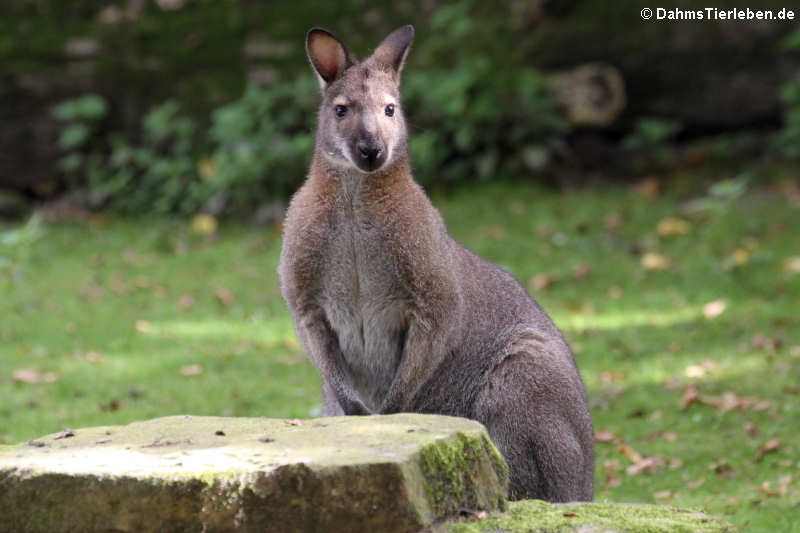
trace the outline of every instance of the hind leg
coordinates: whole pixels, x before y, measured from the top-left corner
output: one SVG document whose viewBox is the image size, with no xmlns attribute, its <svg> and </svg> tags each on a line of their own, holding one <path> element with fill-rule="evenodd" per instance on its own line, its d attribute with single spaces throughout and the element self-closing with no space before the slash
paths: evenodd
<svg viewBox="0 0 800 533">
<path fill-rule="evenodd" d="M 586 401 L 584 386 L 571 359 L 541 350 L 522 350 L 506 356 L 490 373 L 485 387 L 478 396 L 475 406 L 475 418 L 486 426 L 493 441 L 508 462 L 510 469 L 510 499 L 534 498 L 555 502 L 592 500 L 593 493 L 594 460 L 593 453 L 593 432 Z"/>
</svg>

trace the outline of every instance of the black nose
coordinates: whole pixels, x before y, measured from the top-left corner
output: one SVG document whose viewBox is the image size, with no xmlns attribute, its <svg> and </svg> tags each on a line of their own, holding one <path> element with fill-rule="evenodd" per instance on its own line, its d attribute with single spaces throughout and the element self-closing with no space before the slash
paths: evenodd
<svg viewBox="0 0 800 533">
<path fill-rule="evenodd" d="M 360 155 L 362 159 L 368 160 L 369 162 L 373 162 L 380 156 L 382 152 L 382 148 L 378 143 L 362 140 L 357 143 L 357 148 Z"/>
</svg>

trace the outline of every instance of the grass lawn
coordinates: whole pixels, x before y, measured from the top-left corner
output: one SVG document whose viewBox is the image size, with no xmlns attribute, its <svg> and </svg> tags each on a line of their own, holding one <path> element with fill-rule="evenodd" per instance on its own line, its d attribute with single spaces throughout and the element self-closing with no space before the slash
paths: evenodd
<svg viewBox="0 0 800 533">
<path fill-rule="evenodd" d="M 587 189 L 562 195 L 536 186 L 495 184 L 466 187 L 451 195 L 434 196 L 454 236 L 524 281 L 570 340 L 589 391 L 597 437 L 596 500 L 658 502 L 699 507 L 727 517 L 744 531 L 800 531 L 800 198 L 754 186 L 742 195 L 707 196 L 705 187 L 683 184 L 656 195 L 624 188 Z M 276 271 L 280 242 L 279 231 L 225 225 L 211 235 L 196 235 L 184 221 L 113 220 L 45 225 L 30 245 L 13 244 L 31 232 L 0 229 L 0 339 L 0 445 L 18 442 L 68 427 L 109 424 L 180 413 L 236 416 L 307 417 L 319 414 L 319 379 L 297 344 L 288 313 L 279 294 Z M 679 197 L 706 198 L 688 213 Z"/>
</svg>

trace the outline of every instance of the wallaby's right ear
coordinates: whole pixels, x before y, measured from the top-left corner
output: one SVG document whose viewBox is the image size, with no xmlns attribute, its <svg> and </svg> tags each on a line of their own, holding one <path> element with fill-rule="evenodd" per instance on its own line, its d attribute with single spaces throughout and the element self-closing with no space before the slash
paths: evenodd
<svg viewBox="0 0 800 533">
<path fill-rule="evenodd" d="M 306 49 L 308 57 L 319 79 L 320 86 L 323 90 L 349 67 L 357 63 L 356 58 L 344 44 L 336 36 L 325 30 L 318 28 L 313 28 L 307 33 L 306 44 Z"/>
</svg>

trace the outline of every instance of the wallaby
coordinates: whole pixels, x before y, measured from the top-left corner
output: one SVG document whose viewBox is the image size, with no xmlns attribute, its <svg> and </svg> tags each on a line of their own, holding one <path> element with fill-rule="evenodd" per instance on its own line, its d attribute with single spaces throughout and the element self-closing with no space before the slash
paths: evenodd
<svg viewBox="0 0 800 533">
<path fill-rule="evenodd" d="M 400 95 L 400 76 L 415 32 L 409 25 L 393 32 L 361 63 L 339 38 L 324 30 L 314 28 L 307 33 L 306 50 L 322 91 L 314 156 L 306 182 L 293 197 L 286 216 L 279 270 L 282 293 L 292 314 L 298 338 L 323 379 L 324 416 L 417 412 L 459 416 L 481 421 L 510 466 L 510 497 L 562 501 L 591 500 L 593 493 L 593 432 L 585 390 L 569 347 L 549 317 L 507 272 L 479 257 L 448 236 L 440 215 L 413 179 L 408 156 L 408 138 Z"/>
</svg>

